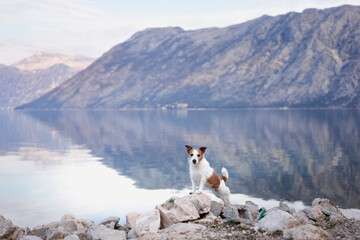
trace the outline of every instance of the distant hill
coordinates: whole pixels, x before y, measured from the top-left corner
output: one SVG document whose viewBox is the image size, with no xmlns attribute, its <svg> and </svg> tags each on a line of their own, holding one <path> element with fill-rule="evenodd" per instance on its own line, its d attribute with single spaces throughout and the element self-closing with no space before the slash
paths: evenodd
<svg viewBox="0 0 360 240">
<path fill-rule="evenodd" d="M 31 71 L 42 70 L 46 69 L 57 64 L 64 64 L 71 68 L 80 70 L 84 69 L 90 65 L 94 60 L 93 58 L 82 56 L 65 55 L 57 53 L 47 52 L 39 52 L 24 59 L 15 62 L 12 66 L 18 68 L 22 70 L 27 70 Z"/>
<path fill-rule="evenodd" d="M 19 61 L 11 66 L 0 65 L 0 109 L 10 109 L 33 100 L 52 90 L 90 64 L 93 60 L 90 58 L 79 56 L 69 56 L 52 53 L 46 53 L 42 52 Z"/>
<path fill-rule="evenodd" d="M 137 33 L 127 41 L 114 47 L 86 69 L 42 97 L 19 108 L 148 108 L 171 107 L 209 108 L 276 107 L 360 107 L 360 7 L 347 5 L 323 10 L 308 9 L 300 13 L 293 12 L 275 17 L 265 16 L 244 23 L 223 28 L 214 28 L 186 31 L 176 27 L 148 29 Z"/>
</svg>

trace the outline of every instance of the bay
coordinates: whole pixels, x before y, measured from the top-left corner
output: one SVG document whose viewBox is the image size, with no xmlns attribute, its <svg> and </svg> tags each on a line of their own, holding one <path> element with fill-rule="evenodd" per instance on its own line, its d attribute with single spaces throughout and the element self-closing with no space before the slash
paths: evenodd
<svg viewBox="0 0 360 240">
<path fill-rule="evenodd" d="M 0 214 L 12 220 L 16 225 L 33 227 L 40 224 L 58 220 L 66 213 L 73 213 L 76 217 L 98 221 L 111 215 L 120 216 L 122 223 L 126 213 L 133 211 L 146 212 L 173 196 L 187 195 L 191 188 L 185 144 L 195 147 L 207 146 L 205 157 L 217 172 L 223 167 L 228 168 L 232 202 L 242 204 L 248 199 L 268 208 L 276 205 L 282 200 L 298 209 L 310 204 L 315 197 L 330 198 L 343 208 L 360 208 L 360 145 L 360 111 L 352 109 L 308 110 L 276 110 L 252 109 L 248 110 L 164 110 L 134 111 L 113 110 L 23 111 L 0 111 Z"/>
</svg>

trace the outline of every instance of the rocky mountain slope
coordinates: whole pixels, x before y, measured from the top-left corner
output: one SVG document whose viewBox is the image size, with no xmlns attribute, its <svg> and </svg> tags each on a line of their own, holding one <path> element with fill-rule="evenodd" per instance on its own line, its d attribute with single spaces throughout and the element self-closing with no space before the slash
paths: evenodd
<svg viewBox="0 0 360 240">
<path fill-rule="evenodd" d="M 0 65 L 0 109 L 10 109 L 33 100 L 52 90 L 87 66 L 91 63 L 91 59 L 86 57 L 73 56 L 69 56 L 51 53 L 40 53 L 19 61 L 11 66 Z"/>
<path fill-rule="evenodd" d="M 114 47 L 85 70 L 81 72 L 65 83 L 42 97 L 20 108 L 140 108 L 179 107 L 206 108 L 216 107 L 229 108 L 254 107 L 360 107 L 359 77 L 360 69 L 360 7 L 346 5 L 339 7 L 322 10 L 308 9 L 300 13 L 293 12 L 275 17 L 266 16 L 244 23 L 223 28 L 215 28 L 185 31 L 180 28 L 168 28 L 148 29 L 137 33 L 127 41 Z"/>
</svg>

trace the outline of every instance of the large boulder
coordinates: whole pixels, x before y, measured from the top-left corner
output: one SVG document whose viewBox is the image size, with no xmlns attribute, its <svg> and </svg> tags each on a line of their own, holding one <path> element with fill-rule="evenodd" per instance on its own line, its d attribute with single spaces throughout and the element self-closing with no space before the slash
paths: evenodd
<svg viewBox="0 0 360 240">
<path fill-rule="evenodd" d="M 236 205 L 238 204 L 232 205 L 227 205 L 223 210 L 222 217 L 227 221 L 236 222 L 240 223 L 241 222 L 249 224 L 257 221 L 258 211 L 256 206 L 249 202 L 248 201 L 247 205 Z"/>
<path fill-rule="evenodd" d="M 115 229 L 115 228 L 120 220 L 120 218 L 118 217 L 113 216 L 102 220 L 102 221 L 99 222 L 99 224 L 104 225 L 109 228 L 111 229 Z"/>
<path fill-rule="evenodd" d="M 165 228 L 173 224 L 186 221 L 195 220 L 201 217 L 200 216 L 198 212 L 198 211 L 191 201 L 186 198 L 171 198 L 171 199 L 160 205 L 156 206 L 156 209 L 160 212 L 161 220 L 161 228 Z"/>
<path fill-rule="evenodd" d="M 93 222 L 86 220 L 80 220 L 76 218 L 71 214 L 67 214 L 63 216 L 62 217 L 60 221 L 62 222 L 67 221 L 72 221 L 76 224 L 77 228 L 77 231 L 84 232 L 88 229 Z"/>
<path fill-rule="evenodd" d="M 283 231 L 283 238 L 288 239 L 299 240 L 318 239 L 331 239 L 332 237 L 331 235 L 322 229 L 309 224 L 305 224 L 307 225 L 304 225 L 289 229 Z"/>
<path fill-rule="evenodd" d="M 109 228 L 104 225 L 100 224 L 94 224 L 87 230 L 86 235 L 87 239 L 90 240 L 125 240 L 127 239 L 125 231 L 114 230 Z"/>
<path fill-rule="evenodd" d="M 317 198 L 313 200 L 312 205 L 313 207 L 317 206 L 321 209 L 322 213 L 328 216 L 333 215 L 339 215 L 344 217 L 344 216 L 341 211 L 335 203 L 331 200 L 323 198 Z"/>
<path fill-rule="evenodd" d="M 0 216 L 0 239 L 14 240 L 17 239 L 18 236 L 20 232 L 20 228 L 18 226 L 14 226 L 11 221 L 7 219 L 2 216 Z"/>
<path fill-rule="evenodd" d="M 255 224 L 255 227 L 268 231 L 273 232 L 273 231 L 289 229 L 298 226 L 302 224 L 290 214 L 289 213 L 276 208 L 277 209 L 271 209 L 266 213 L 265 217 Z"/>
<path fill-rule="evenodd" d="M 213 215 L 217 217 L 220 216 L 223 210 L 224 206 L 222 203 L 215 201 L 211 201 L 210 211 Z"/>
<path fill-rule="evenodd" d="M 300 210 L 296 212 L 292 215 L 303 225 L 308 224 L 312 224 L 315 222 L 312 220 L 310 220 L 304 211 L 305 210 Z"/>
<path fill-rule="evenodd" d="M 184 234 L 191 232 L 199 232 L 204 230 L 207 228 L 204 226 L 199 224 L 187 223 L 178 223 L 173 225 L 172 225 L 164 230 L 165 233 L 172 233 L 170 232 Z"/>
<path fill-rule="evenodd" d="M 280 209 L 289 213 L 293 215 L 296 211 L 294 208 L 289 207 L 286 203 L 281 201 L 279 204 L 279 209 Z"/>
<path fill-rule="evenodd" d="M 209 213 L 209 212 L 211 208 L 211 197 L 203 193 L 196 193 L 187 196 L 183 198 L 191 202 L 195 207 L 199 214 L 202 214 Z"/>
<path fill-rule="evenodd" d="M 143 214 L 136 219 L 135 225 L 133 229 L 129 232 L 129 238 L 137 238 L 142 236 L 148 233 L 157 233 L 160 227 L 160 214 L 159 210 L 155 209 L 155 210 Z"/>
<path fill-rule="evenodd" d="M 46 239 L 49 240 L 61 240 L 65 238 L 66 236 L 71 235 L 75 232 L 77 231 L 77 226 L 75 222 L 73 221 L 59 221 L 61 222 L 56 222 L 49 225 L 48 229 L 46 231 Z"/>
<path fill-rule="evenodd" d="M 137 218 L 143 214 L 136 212 L 129 212 L 131 213 L 126 214 L 126 222 L 125 227 L 129 229 L 130 229 L 134 228 L 135 224 Z"/>
<path fill-rule="evenodd" d="M 313 207 L 306 208 L 303 210 L 307 217 L 312 220 L 316 222 L 320 222 L 324 220 L 325 220 L 326 216 L 323 213 L 320 207 L 320 206 L 317 205 Z"/>
</svg>

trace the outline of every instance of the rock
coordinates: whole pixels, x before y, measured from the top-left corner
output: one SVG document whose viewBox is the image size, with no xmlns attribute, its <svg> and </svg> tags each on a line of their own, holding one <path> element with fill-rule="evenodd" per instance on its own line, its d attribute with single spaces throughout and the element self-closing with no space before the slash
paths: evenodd
<svg viewBox="0 0 360 240">
<path fill-rule="evenodd" d="M 318 206 L 313 206 L 315 207 L 310 207 L 303 210 L 309 219 L 310 219 L 316 222 L 320 222 L 324 220 L 325 220 L 325 216 L 322 211 L 320 207 Z"/>
<path fill-rule="evenodd" d="M 141 213 L 135 212 L 131 212 L 127 214 L 126 215 L 126 222 L 125 227 L 129 228 L 127 229 L 132 229 L 135 225 L 136 220 L 140 215 L 141 217 Z"/>
<path fill-rule="evenodd" d="M 99 222 L 99 224 L 105 225 L 107 227 L 111 229 L 115 229 L 115 227 L 118 223 L 120 220 L 120 218 L 118 217 L 109 217 Z"/>
<path fill-rule="evenodd" d="M 194 220 L 200 218 L 198 211 L 195 207 L 188 199 L 184 198 L 178 198 L 174 199 L 171 199 L 167 201 L 161 205 L 156 206 L 156 209 L 159 210 L 161 218 L 161 228 L 165 228 L 173 224 L 185 221 Z"/>
<path fill-rule="evenodd" d="M 77 234 L 71 234 L 73 235 L 68 235 L 68 236 L 63 239 L 65 240 L 80 240 L 80 239 Z"/>
<path fill-rule="evenodd" d="M 121 231 L 110 229 L 104 225 L 100 224 L 95 224 L 91 226 L 86 233 L 86 236 L 88 240 L 126 240 L 126 235 L 125 231 Z"/>
<path fill-rule="evenodd" d="M 199 214 L 209 213 L 211 206 L 211 197 L 203 193 L 195 193 L 197 194 L 192 194 L 185 197 L 183 198 L 190 201 L 195 207 Z"/>
<path fill-rule="evenodd" d="M 240 223 L 240 219 L 237 208 L 236 207 L 232 205 L 229 205 L 224 208 L 224 213 L 223 211 L 222 217 L 225 218 L 226 221 L 236 222 Z"/>
<path fill-rule="evenodd" d="M 321 198 L 317 198 L 313 200 L 312 205 L 314 207 L 318 205 L 323 213 L 324 214 L 328 216 L 335 214 L 339 214 L 337 215 L 343 216 L 342 212 L 341 211 L 333 201 L 328 199 Z"/>
<path fill-rule="evenodd" d="M 279 209 L 280 209 L 289 213 L 293 215 L 296 211 L 295 209 L 290 207 L 285 203 L 281 201 L 279 204 Z"/>
<path fill-rule="evenodd" d="M 301 225 L 299 221 L 295 219 L 292 215 L 286 212 L 279 209 L 270 209 L 265 216 L 265 217 L 255 224 L 255 226 L 261 229 L 263 229 L 267 231 L 273 231 L 289 229 L 297 226 Z"/>
<path fill-rule="evenodd" d="M 336 214 L 332 214 L 334 215 L 330 215 L 330 217 L 329 222 L 333 225 L 340 224 L 344 223 L 345 218 L 343 216 Z"/>
<path fill-rule="evenodd" d="M 304 225 L 289 229 L 283 231 L 283 237 L 286 239 L 300 240 L 311 239 L 331 239 L 332 237 L 331 235 L 322 229 L 309 224 L 305 224 L 307 225 Z"/>
<path fill-rule="evenodd" d="M 341 210 L 344 216 L 349 219 L 353 219 L 358 220 L 360 221 L 360 210 L 358 209 L 344 209 L 342 210 Z"/>
<path fill-rule="evenodd" d="M 199 224 L 187 223 L 176 223 L 178 224 L 174 224 L 169 227 L 165 229 L 164 230 L 165 233 L 172 232 L 180 233 L 181 234 L 185 234 L 191 232 L 199 232 L 204 230 L 207 228 L 204 226 Z"/>
<path fill-rule="evenodd" d="M 250 211 L 258 213 L 259 209 L 259 206 L 251 201 L 246 201 L 245 203 L 245 207 L 247 207 Z"/>
<path fill-rule="evenodd" d="M 211 201 L 210 211 L 213 215 L 217 217 L 220 216 L 223 210 L 224 206 L 222 203 L 215 201 Z"/>
<path fill-rule="evenodd" d="M 300 210 L 293 214 L 293 216 L 303 225 L 308 224 L 312 224 L 315 222 L 311 220 L 307 217 L 307 216 L 305 212 L 302 210 Z"/>
<path fill-rule="evenodd" d="M 242 222 L 249 223 L 255 222 L 257 219 L 258 211 L 253 212 L 251 209 L 255 209 L 254 206 L 250 206 L 250 208 L 244 205 L 230 205 L 226 206 L 222 216 L 227 221 L 238 222 L 238 223 Z"/>
<path fill-rule="evenodd" d="M 76 224 L 77 228 L 78 231 L 85 232 L 88 228 L 93 222 L 85 220 L 79 220 L 76 218 L 71 214 L 67 214 L 63 216 L 62 217 L 60 221 L 72 221 Z"/>
<path fill-rule="evenodd" d="M 2 216 L 0 216 L 0 239 L 12 240 L 16 240 L 20 232 L 20 228 L 18 226 L 14 226 L 11 221 L 7 219 Z"/>
<path fill-rule="evenodd" d="M 44 225 L 40 225 L 35 227 L 31 230 L 30 235 L 36 236 L 41 238 L 42 239 L 46 239 L 46 232 L 49 228 L 50 225 L 48 224 Z"/>
<path fill-rule="evenodd" d="M 27 235 L 29 236 L 26 236 L 22 238 L 19 239 L 21 240 L 41 240 L 43 239 L 37 236 L 33 236 Z M 68 240 L 70 239 L 65 239 Z"/>
<path fill-rule="evenodd" d="M 148 233 L 157 233 L 160 227 L 160 214 L 159 210 L 155 209 L 155 210 L 143 214 L 136 219 L 135 225 L 133 229 L 128 234 L 132 237 L 140 237 Z"/>
<path fill-rule="evenodd" d="M 46 239 L 48 240 L 52 240 L 63 239 L 67 236 L 72 234 L 73 232 L 77 231 L 77 226 L 75 222 L 73 221 L 60 221 L 62 222 L 57 222 L 50 224 L 48 229 L 46 231 Z"/>
<path fill-rule="evenodd" d="M 205 217 L 204 217 L 200 219 L 195 220 L 194 223 L 199 224 L 214 224 L 214 223 L 218 224 L 223 223 L 223 221 L 220 217 L 214 216 L 211 212 L 207 214 L 206 213 Z"/>
</svg>

